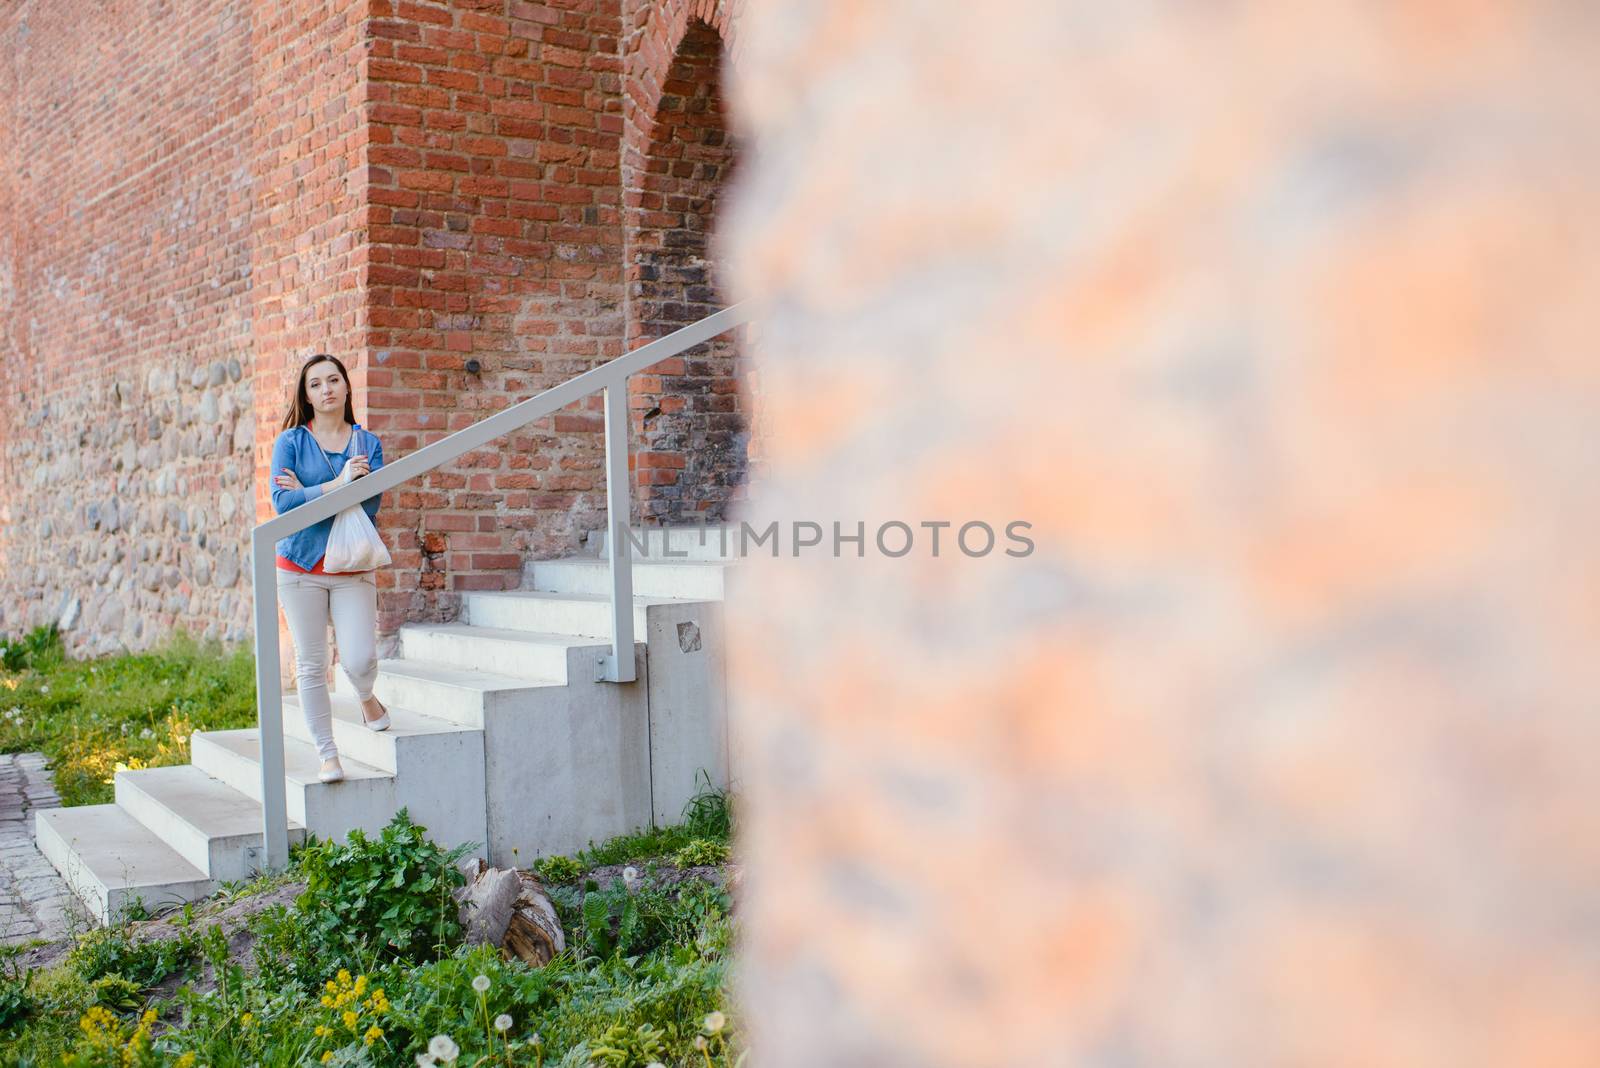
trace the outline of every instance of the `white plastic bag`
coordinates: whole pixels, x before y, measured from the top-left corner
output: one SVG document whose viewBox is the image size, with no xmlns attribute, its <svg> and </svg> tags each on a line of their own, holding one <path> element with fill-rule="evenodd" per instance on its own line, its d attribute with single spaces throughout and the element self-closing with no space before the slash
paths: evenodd
<svg viewBox="0 0 1600 1068">
<path fill-rule="evenodd" d="M 392 559 L 369 517 L 359 504 L 335 514 L 323 562 L 324 571 L 330 573 L 366 571 L 389 565 Z M 360 441 L 353 438 L 351 443 L 360 447 Z M 328 460 L 330 475 L 334 475 L 331 462 Z M 352 436 L 358 431 L 353 428 Z"/>
<path fill-rule="evenodd" d="M 367 514 L 359 504 L 339 512 L 335 515 L 323 563 L 324 571 L 329 573 L 365 571 L 389 565 L 391 557 Z"/>
</svg>

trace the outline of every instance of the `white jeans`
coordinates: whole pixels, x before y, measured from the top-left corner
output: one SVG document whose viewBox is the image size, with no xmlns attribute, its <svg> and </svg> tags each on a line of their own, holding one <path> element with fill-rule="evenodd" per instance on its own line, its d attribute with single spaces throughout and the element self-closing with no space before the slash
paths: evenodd
<svg viewBox="0 0 1600 1068">
<path fill-rule="evenodd" d="M 308 727 L 324 762 L 337 756 L 332 729 L 332 716 L 327 684 L 328 649 L 326 633 L 330 618 L 337 638 L 340 662 L 362 701 L 370 697 L 377 672 L 376 649 L 376 586 L 373 572 L 346 574 L 301 574 L 280 567 L 277 571 L 277 590 L 295 650 L 297 689 Z"/>
</svg>

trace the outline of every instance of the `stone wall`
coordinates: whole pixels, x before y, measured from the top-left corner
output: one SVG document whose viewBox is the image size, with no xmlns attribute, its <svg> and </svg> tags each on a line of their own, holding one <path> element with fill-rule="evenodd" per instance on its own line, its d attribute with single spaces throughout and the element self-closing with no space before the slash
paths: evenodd
<svg viewBox="0 0 1600 1068">
<path fill-rule="evenodd" d="M 769 301 L 760 358 L 771 427 L 770 476 L 754 521 L 1032 521 L 1030 557 L 919 552 L 754 560 L 730 603 L 730 700 L 744 753 L 742 1005 L 762 1066 L 1572 1066 L 1600 1063 L 1600 775 L 1600 555 L 1597 551 L 1600 365 L 1594 354 L 1600 238 L 1594 6 L 1567 2 L 1116 4 L 815 3 L 752 3 L 732 94 L 739 135 L 752 141 L 731 225 L 737 296 Z"/>
<path fill-rule="evenodd" d="M 181 624 L 197 634 L 239 639 L 247 632 L 248 586 L 240 581 L 251 497 L 250 119 L 249 4 L 181 1 L 113 5 L 24 2 L 0 10 L 0 109 L 0 345 L 0 633 L 64 617 L 76 653 L 145 647 Z"/>
</svg>

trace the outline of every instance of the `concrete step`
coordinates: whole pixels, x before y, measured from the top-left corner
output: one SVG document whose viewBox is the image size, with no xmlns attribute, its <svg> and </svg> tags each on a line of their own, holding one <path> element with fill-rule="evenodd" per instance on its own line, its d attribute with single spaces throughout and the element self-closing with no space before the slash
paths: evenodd
<svg viewBox="0 0 1600 1068">
<path fill-rule="evenodd" d="M 284 746 L 287 817 L 320 838 L 337 839 L 356 826 L 374 832 L 382 828 L 397 810 L 395 774 L 348 757 L 340 757 L 346 779 L 335 783 L 323 783 L 317 778 L 321 760 L 312 744 L 285 737 Z M 191 762 L 206 773 L 259 802 L 261 798 L 260 739 L 255 728 L 237 730 L 196 732 L 191 739 Z"/>
<path fill-rule="evenodd" d="M 754 544 L 754 536 L 762 532 L 754 528 L 750 537 L 743 537 L 739 524 L 710 526 L 692 525 L 660 527 L 633 527 L 628 544 L 634 559 L 669 562 L 675 560 L 713 560 L 730 561 L 740 558 L 742 545 L 747 548 Z M 588 532 L 584 546 L 591 555 L 604 558 L 607 552 L 608 532 L 602 529 Z M 769 538 L 763 545 L 769 553 L 772 542 Z"/>
<path fill-rule="evenodd" d="M 438 748 L 437 743 L 448 741 L 448 737 L 463 732 L 482 732 L 479 728 L 424 714 L 387 702 L 391 721 L 389 729 L 379 732 L 363 726 L 363 715 L 360 702 L 353 694 L 335 692 L 330 694 L 333 734 L 339 752 L 365 764 L 393 773 L 401 768 L 401 750 L 430 750 Z M 297 695 L 289 694 L 284 697 L 284 735 L 306 743 L 313 743 L 313 738 Z"/>
<path fill-rule="evenodd" d="M 532 680 L 491 672 L 469 670 L 454 666 L 414 659 L 381 660 L 373 691 L 390 708 L 421 709 L 431 716 L 469 727 L 482 729 L 486 711 L 519 703 L 530 691 L 563 687 L 565 682 L 554 680 Z M 336 673 L 335 694 L 348 694 L 351 684 L 341 670 Z"/>
<path fill-rule="evenodd" d="M 729 565 L 720 561 L 694 560 L 665 563 L 640 560 L 632 568 L 633 593 L 637 596 L 671 598 L 689 600 L 722 600 L 724 591 L 724 573 Z M 611 588 L 610 568 L 607 560 L 571 557 L 562 559 L 531 562 L 525 566 L 525 584 L 533 589 L 547 592 L 609 595 Z"/>
<path fill-rule="evenodd" d="M 532 590 L 501 592 L 477 592 L 464 594 L 461 621 L 477 626 L 532 632 L 576 635 L 609 640 L 611 623 L 609 594 L 556 593 Z M 648 598 L 635 596 L 633 608 L 635 635 L 645 633 L 647 607 L 655 604 L 680 603 L 673 598 Z"/>
<path fill-rule="evenodd" d="M 239 880 L 254 874 L 262 860 L 262 812 L 259 802 L 209 776 L 192 764 L 117 772 L 115 779 L 116 803 L 201 872 L 216 880 Z M 292 822 L 288 832 L 291 844 L 304 840 L 304 827 Z"/>
<path fill-rule="evenodd" d="M 151 914 L 208 895 L 216 883 L 126 810 L 115 804 L 106 804 L 37 811 L 33 835 L 40 850 L 49 859 L 95 919 L 104 924 L 119 922 L 136 899 Z"/>
<path fill-rule="evenodd" d="M 416 712 L 388 700 L 391 727 L 379 733 L 361 725 L 361 706 L 353 694 L 335 693 L 331 695 L 335 741 L 344 756 L 394 773 L 396 805 L 406 807 L 414 822 L 428 830 L 430 838 L 448 847 L 464 842 L 474 843 L 481 856 L 487 840 L 484 741 L 483 729 Z M 299 741 L 310 742 L 310 732 L 296 696 L 285 698 L 285 733 Z"/>
<path fill-rule="evenodd" d="M 408 624 L 400 629 L 402 658 L 422 660 L 469 670 L 493 672 L 512 677 L 565 684 L 568 677 L 568 650 L 575 647 L 588 647 L 604 644 L 593 637 L 492 628 L 460 623 L 445 624 Z"/>
</svg>

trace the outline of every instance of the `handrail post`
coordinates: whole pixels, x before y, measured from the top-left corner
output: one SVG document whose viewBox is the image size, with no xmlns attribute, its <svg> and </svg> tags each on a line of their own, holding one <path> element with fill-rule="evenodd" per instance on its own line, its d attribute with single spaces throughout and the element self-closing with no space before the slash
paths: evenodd
<svg viewBox="0 0 1600 1068">
<path fill-rule="evenodd" d="M 251 551 L 253 594 L 255 663 L 261 774 L 261 796 L 264 850 L 260 870 L 270 872 L 282 870 L 288 862 L 288 827 L 282 721 L 282 695 L 280 674 L 275 563 L 275 545 L 263 537 L 259 529 L 253 533 Z"/>
<path fill-rule="evenodd" d="M 611 653 L 599 659 L 597 680 L 616 682 L 630 682 L 636 679 L 633 628 L 634 623 L 630 541 L 631 509 L 628 479 L 629 442 L 628 437 L 628 379 L 624 375 L 604 387 L 604 406 L 607 506 L 607 551 L 612 584 L 611 595 Z"/>
</svg>

